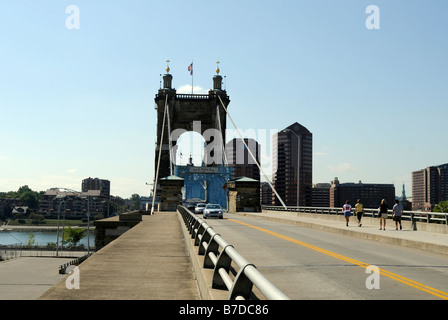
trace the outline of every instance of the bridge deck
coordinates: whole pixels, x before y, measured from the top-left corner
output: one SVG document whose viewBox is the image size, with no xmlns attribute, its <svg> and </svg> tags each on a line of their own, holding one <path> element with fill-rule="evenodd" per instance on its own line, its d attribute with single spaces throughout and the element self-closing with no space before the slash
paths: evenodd
<svg viewBox="0 0 448 320">
<path fill-rule="evenodd" d="M 144 215 L 142 222 L 97 252 L 79 266 L 80 289 L 67 290 L 64 278 L 40 297 L 39 299 L 54 300 L 74 299 L 89 300 L 141 299 L 150 300 L 196 300 L 200 299 L 190 260 L 179 220 L 175 212 L 163 212 L 152 216 Z"/>
<path fill-rule="evenodd" d="M 172 212 L 162 212 L 151 216 L 143 216 L 143 221 L 111 243 L 97 252 L 79 266 L 80 272 L 80 290 L 67 290 L 65 283 L 65 278 L 42 295 L 39 299 L 49 299 L 62 300 L 67 299 L 100 300 L 121 299 L 170 300 L 197 300 L 201 299 L 182 230 L 183 226 L 176 213 Z M 427 231 L 411 231 L 410 226 L 406 225 L 402 231 L 396 231 L 392 220 L 388 220 L 388 231 L 378 231 L 378 219 L 363 219 L 364 223 L 362 228 L 357 228 L 354 216 L 350 223 L 350 227 L 346 227 L 342 216 L 314 215 L 295 215 L 282 212 L 273 213 L 265 212 L 263 213 L 238 213 L 265 219 L 269 219 L 343 234 L 349 236 L 396 244 L 413 248 L 445 254 L 448 254 L 448 233 L 443 233 Z"/>
</svg>

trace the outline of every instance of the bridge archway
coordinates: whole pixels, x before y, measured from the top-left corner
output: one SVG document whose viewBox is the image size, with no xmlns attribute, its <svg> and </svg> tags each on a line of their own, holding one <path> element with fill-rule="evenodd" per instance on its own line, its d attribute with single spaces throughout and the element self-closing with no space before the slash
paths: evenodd
<svg viewBox="0 0 448 320">
<path fill-rule="evenodd" d="M 205 163 L 205 144 L 206 142 L 203 136 L 198 133 L 193 131 L 189 131 L 181 134 L 181 136 L 177 139 L 176 144 L 173 148 L 172 156 L 174 156 L 173 163 L 176 166 L 184 166 L 188 165 L 201 166 L 204 161 Z"/>
<path fill-rule="evenodd" d="M 176 162 L 176 153 L 178 140 L 185 132 L 196 132 L 204 138 L 205 142 L 204 151 L 206 159 L 206 167 L 222 167 L 225 162 L 225 155 L 224 148 L 225 144 L 226 118 L 226 113 L 222 108 L 222 104 L 227 109 L 230 100 L 225 90 L 222 89 L 222 78 L 219 74 L 219 69 L 217 69 L 217 73 L 213 78 L 213 89 L 209 90 L 208 94 L 178 94 L 172 85 L 173 77 L 169 72 L 171 70 L 167 67 L 167 72 L 163 77 L 163 88 L 160 88 L 155 98 L 155 107 L 157 111 L 157 139 L 155 149 L 155 177 L 154 185 L 157 186 L 161 178 L 167 177 L 175 174 Z"/>
</svg>

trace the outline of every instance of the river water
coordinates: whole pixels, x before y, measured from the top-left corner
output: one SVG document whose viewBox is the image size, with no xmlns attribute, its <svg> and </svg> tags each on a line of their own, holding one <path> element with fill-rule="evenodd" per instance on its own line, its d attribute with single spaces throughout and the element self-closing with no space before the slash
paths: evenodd
<svg viewBox="0 0 448 320">
<path fill-rule="evenodd" d="M 30 234 L 34 235 L 34 245 L 46 246 L 49 243 L 57 243 L 57 230 L 43 230 L 35 231 L 37 230 L 27 231 L 13 231 L 0 231 L 0 245 L 5 245 L 20 244 L 27 245 L 29 241 Z M 95 242 L 94 231 L 90 229 L 89 238 L 86 235 L 79 243 L 87 247 L 89 241 L 90 247 L 94 246 Z M 62 227 L 59 231 L 60 244 L 62 237 Z"/>
</svg>

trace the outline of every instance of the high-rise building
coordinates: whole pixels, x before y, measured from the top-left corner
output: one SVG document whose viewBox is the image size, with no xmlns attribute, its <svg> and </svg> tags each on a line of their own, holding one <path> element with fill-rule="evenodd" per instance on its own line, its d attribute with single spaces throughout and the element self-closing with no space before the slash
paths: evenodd
<svg viewBox="0 0 448 320">
<path fill-rule="evenodd" d="M 330 190 L 330 207 L 337 208 L 341 208 L 347 200 L 354 206 L 359 198 L 364 207 L 364 208 L 375 209 L 380 206 L 382 199 L 385 199 L 391 209 L 395 200 L 395 186 L 392 184 L 366 184 L 359 181 L 359 183 L 340 183 L 337 176 L 332 183 Z"/>
<path fill-rule="evenodd" d="M 82 192 L 86 192 L 90 190 L 99 190 L 100 192 L 100 196 L 102 196 L 108 198 L 110 197 L 110 182 L 111 181 L 97 178 L 92 178 L 88 177 L 90 178 L 83 179 L 81 188 Z"/>
<path fill-rule="evenodd" d="M 448 200 L 448 163 L 437 166 L 430 166 L 424 169 L 412 172 L 412 210 L 419 211 L 431 211 L 434 207 L 434 206 L 440 202 Z"/>
<path fill-rule="evenodd" d="M 226 155 L 228 166 L 233 168 L 233 178 L 243 177 L 247 177 L 256 180 L 260 181 L 260 170 L 256 163 L 260 164 L 260 146 L 257 141 L 253 139 L 245 138 L 244 141 L 254 157 L 255 157 L 256 161 L 253 159 L 245 145 L 240 138 L 236 138 L 229 141 L 226 145 Z"/>
<path fill-rule="evenodd" d="M 331 184 L 329 183 L 318 183 L 313 185 L 312 192 L 312 206 L 315 207 L 330 207 L 330 190 Z"/>
<path fill-rule="evenodd" d="M 260 199 L 261 205 L 272 205 L 272 189 L 268 182 L 261 182 L 260 185 Z"/>
<path fill-rule="evenodd" d="M 273 135 L 273 185 L 279 195 L 287 206 L 312 206 L 312 134 L 308 129 L 296 122 L 288 127 Z M 273 198 L 273 204 L 278 205 L 282 204 L 274 193 Z"/>
</svg>

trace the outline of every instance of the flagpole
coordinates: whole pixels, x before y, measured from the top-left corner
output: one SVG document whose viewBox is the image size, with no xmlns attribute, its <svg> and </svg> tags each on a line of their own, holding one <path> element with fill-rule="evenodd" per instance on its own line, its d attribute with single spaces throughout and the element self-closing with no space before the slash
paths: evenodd
<svg viewBox="0 0 448 320">
<path fill-rule="evenodd" d="M 192 96 L 193 94 L 193 79 L 194 75 L 193 64 L 193 60 L 192 62 L 191 66 L 192 64 L 192 69 L 191 73 L 192 77 Z"/>
</svg>

